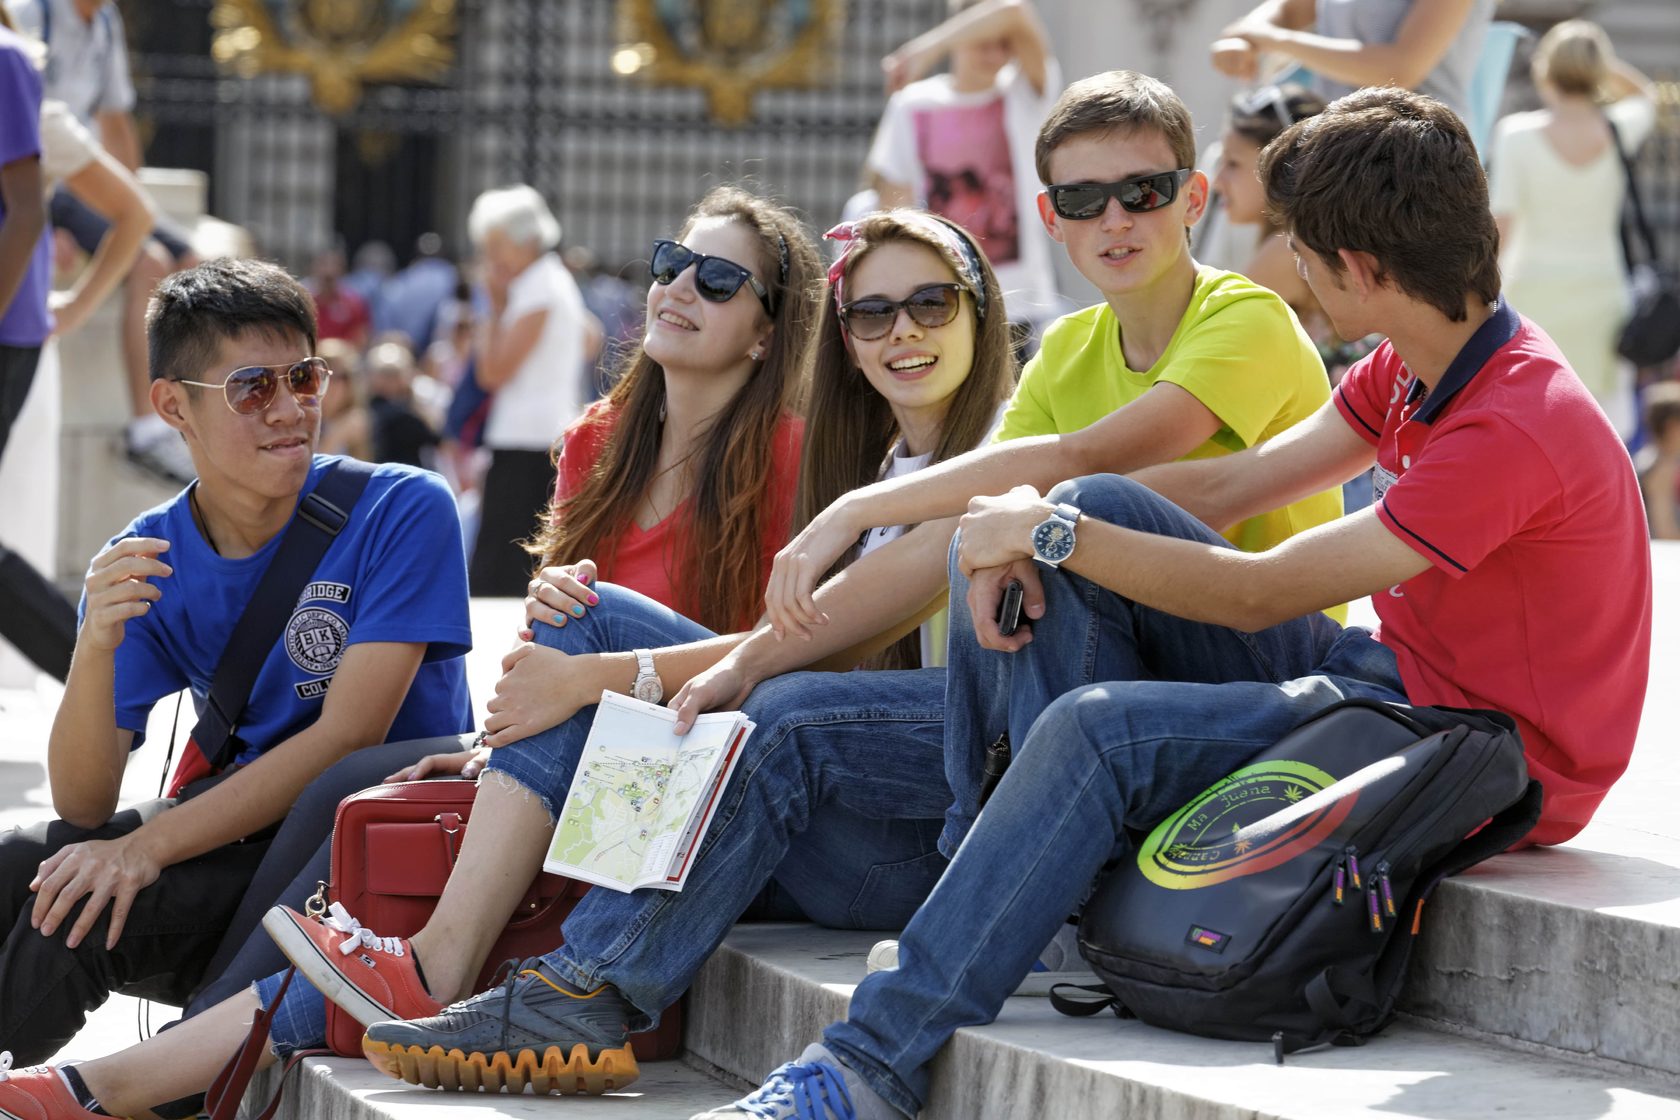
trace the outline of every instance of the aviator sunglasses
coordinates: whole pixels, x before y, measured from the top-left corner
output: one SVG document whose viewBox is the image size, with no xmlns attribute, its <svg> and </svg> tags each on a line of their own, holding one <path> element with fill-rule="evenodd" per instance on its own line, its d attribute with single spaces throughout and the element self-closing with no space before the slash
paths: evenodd
<svg viewBox="0 0 1680 1120">
<path fill-rule="evenodd" d="M 233 370 L 220 384 L 176 379 L 181 384 L 210 389 L 221 389 L 230 408 L 239 415 L 253 415 L 266 410 L 275 400 L 281 380 L 285 380 L 299 404 L 307 407 L 317 405 L 332 372 L 324 358 L 310 357 L 294 363 L 268 366 L 248 366 Z"/>
<path fill-rule="evenodd" d="M 1176 170 L 1149 174 L 1107 183 L 1052 184 L 1046 188 L 1053 211 L 1066 220 L 1087 220 L 1099 217 L 1104 211 L 1110 198 L 1117 199 L 1127 212 L 1146 213 L 1171 204 L 1176 198 L 1179 188 L 1191 175 L 1191 168 L 1181 168 Z"/>
<path fill-rule="evenodd" d="M 698 253 L 680 243 L 666 239 L 656 239 L 650 265 L 652 277 L 660 285 L 669 285 L 692 265 L 696 265 L 695 288 L 702 298 L 715 303 L 724 303 L 731 299 L 744 284 L 749 285 L 769 316 L 774 316 L 774 310 L 766 288 L 746 267 L 725 258 Z"/>
<path fill-rule="evenodd" d="M 841 320 L 849 334 L 856 340 L 869 341 L 882 338 L 891 330 L 901 309 L 908 312 L 914 322 L 925 328 L 937 328 L 949 324 L 959 311 L 962 285 L 947 282 L 927 285 L 914 291 L 902 300 L 891 300 L 881 296 L 866 296 L 849 302 L 838 308 Z"/>
</svg>

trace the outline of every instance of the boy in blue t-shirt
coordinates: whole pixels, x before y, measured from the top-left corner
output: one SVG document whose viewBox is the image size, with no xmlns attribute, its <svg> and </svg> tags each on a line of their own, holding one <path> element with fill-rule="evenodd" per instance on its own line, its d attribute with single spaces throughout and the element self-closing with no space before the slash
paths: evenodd
<svg viewBox="0 0 1680 1120">
<path fill-rule="evenodd" d="M 199 795 L 116 811 L 123 769 L 156 700 L 187 686 L 201 704 L 219 661 L 296 508 L 337 460 L 314 455 L 327 372 L 317 358 L 313 300 L 283 269 L 254 261 L 217 261 L 174 275 L 158 289 L 148 319 L 153 405 L 187 442 L 199 479 L 168 503 L 140 515 L 93 560 L 86 577 L 78 642 L 46 752 L 53 804 L 61 819 L 0 836 L 0 1047 L 26 1063 L 45 1059 L 77 1032 L 86 1013 L 118 989 L 181 1003 L 199 982 L 268 846 L 267 833 L 326 768 L 369 744 L 466 732 L 473 724 L 462 659 L 470 645 L 464 555 L 452 496 L 438 476 L 401 465 L 380 466 L 315 571 L 261 669 L 239 726 L 238 768 Z"/>
</svg>

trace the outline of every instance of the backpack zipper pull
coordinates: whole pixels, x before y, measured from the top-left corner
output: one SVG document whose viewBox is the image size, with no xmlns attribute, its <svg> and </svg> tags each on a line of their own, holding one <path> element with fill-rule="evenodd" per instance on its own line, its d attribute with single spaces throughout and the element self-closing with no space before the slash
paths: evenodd
<svg viewBox="0 0 1680 1120">
<path fill-rule="evenodd" d="M 1376 871 L 1376 880 L 1381 892 L 1383 907 L 1388 917 L 1392 918 L 1397 916 L 1397 911 L 1392 891 L 1390 875 L 1390 867 L 1386 860 L 1378 864 Z"/>
<path fill-rule="evenodd" d="M 1334 905 L 1339 907 L 1344 904 L 1344 895 L 1346 883 L 1345 856 L 1339 853 L 1334 863 L 1332 900 Z"/>
<path fill-rule="evenodd" d="M 1367 893 L 1370 933 L 1381 933 L 1383 929 L 1383 921 L 1379 904 L 1377 891 L 1374 889 Z"/>
<path fill-rule="evenodd" d="M 1344 851 L 1353 889 L 1357 891 L 1363 889 L 1359 867 L 1357 851 L 1354 846 L 1348 844 Z"/>
</svg>

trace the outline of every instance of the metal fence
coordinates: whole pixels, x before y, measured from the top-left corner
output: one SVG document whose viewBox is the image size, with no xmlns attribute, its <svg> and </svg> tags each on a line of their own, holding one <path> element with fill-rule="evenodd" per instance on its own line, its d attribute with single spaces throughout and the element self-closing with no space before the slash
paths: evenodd
<svg viewBox="0 0 1680 1120">
<path fill-rule="evenodd" d="M 844 29 L 828 83 L 816 89 L 761 91 L 752 120 L 739 129 L 716 125 L 697 89 L 655 87 L 621 77 L 610 67 L 619 32 L 616 0 L 460 0 L 455 67 L 443 86 L 372 86 L 355 109 L 335 119 L 315 108 L 301 76 L 233 77 L 218 71 L 210 56 L 212 0 L 156 0 L 127 4 L 149 163 L 200 168 L 210 174 L 214 213 L 251 229 L 265 252 L 298 267 L 337 234 L 352 248 L 373 237 L 390 242 L 403 257 L 420 231 L 438 230 L 452 252 L 464 252 L 464 217 L 476 192 L 519 180 L 536 185 L 554 204 L 570 243 L 588 244 L 608 263 L 642 257 L 651 238 L 672 229 L 708 185 L 747 178 L 807 211 L 815 224 L 830 220 L 853 191 L 882 103 L 880 56 L 944 16 L 946 0 L 847 0 Z"/>
</svg>

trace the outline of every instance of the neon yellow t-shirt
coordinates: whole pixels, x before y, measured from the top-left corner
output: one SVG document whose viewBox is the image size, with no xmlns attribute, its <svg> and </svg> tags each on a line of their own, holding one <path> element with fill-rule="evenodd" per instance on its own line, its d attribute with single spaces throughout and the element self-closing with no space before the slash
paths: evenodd
<svg viewBox="0 0 1680 1120">
<path fill-rule="evenodd" d="M 1174 383 L 1193 395 L 1223 422 L 1220 430 L 1184 458 L 1203 458 L 1239 451 L 1272 437 L 1313 413 L 1329 399 L 1329 383 L 1318 352 L 1284 301 L 1275 293 L 1236 273 L 1199 266 L 1190 302 L 1164 353 L 1148 371 L 1129 370 L 1120 343 L 1120 328 L 1111 308 L 1103 303 L 1060 318 L 1046 331 L 1039 354 L 1026 366 L 995 440 L 1078 431 L 1137 399 L 1158 382 Z M 1263 551 L 1306 529 L 1342 516 L 1340 488 L 1325 491 L 1229 527 L 1223 536 L 1245 551 Z M 1342 621 L 1345 607 L 1328 612 Z"/>
</svg>

